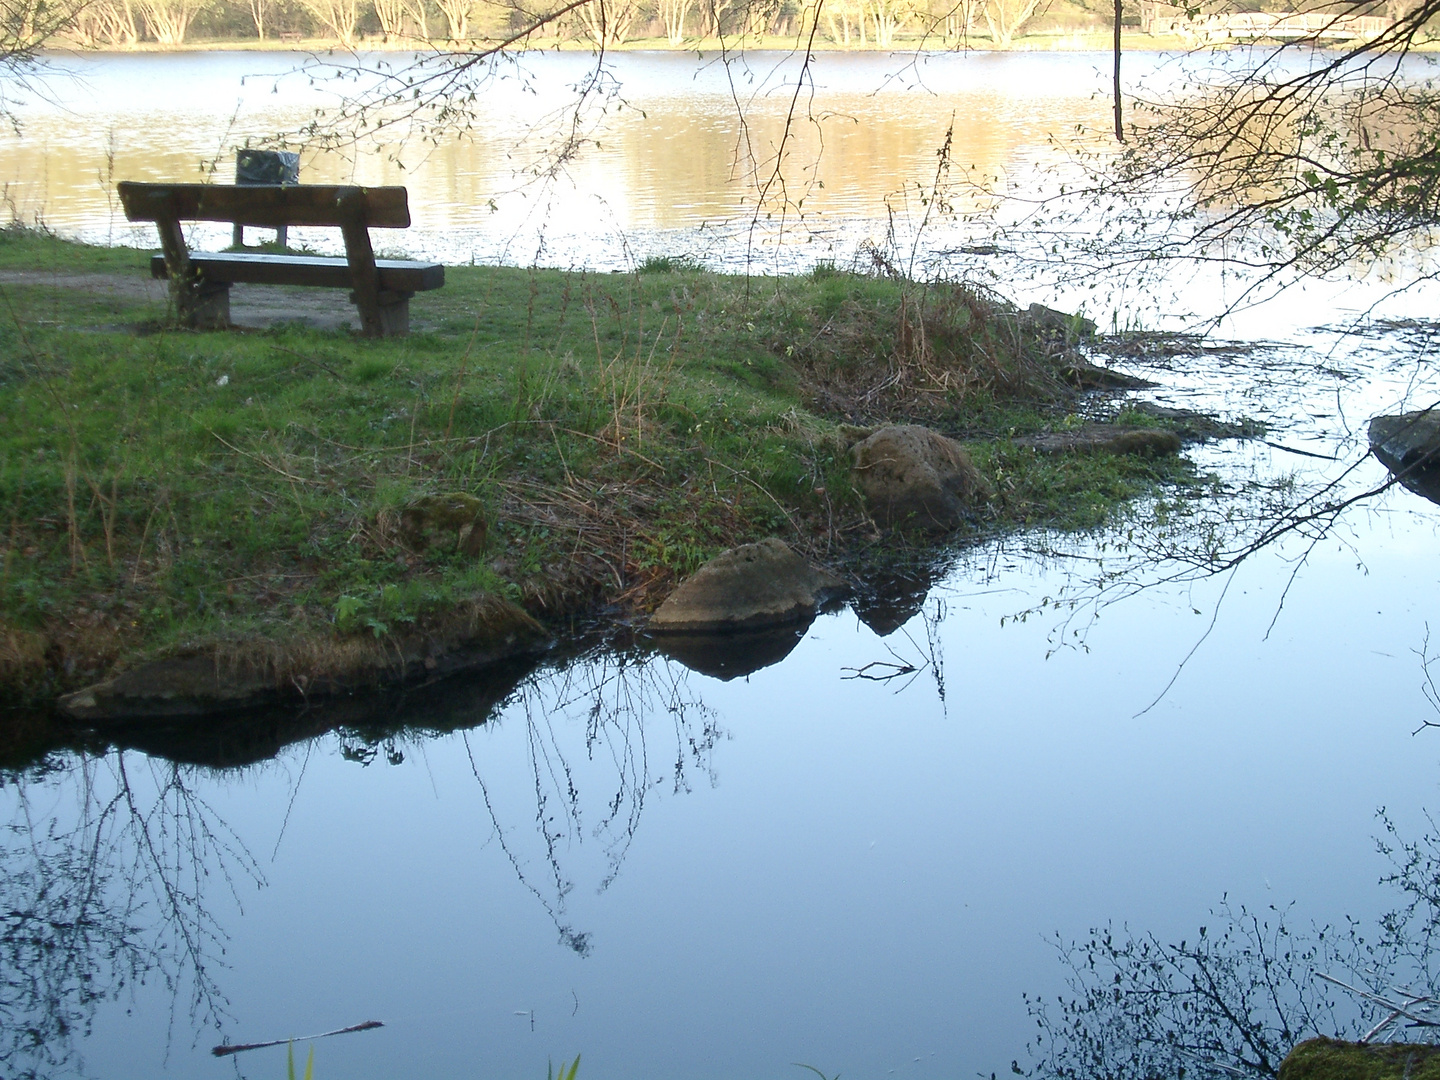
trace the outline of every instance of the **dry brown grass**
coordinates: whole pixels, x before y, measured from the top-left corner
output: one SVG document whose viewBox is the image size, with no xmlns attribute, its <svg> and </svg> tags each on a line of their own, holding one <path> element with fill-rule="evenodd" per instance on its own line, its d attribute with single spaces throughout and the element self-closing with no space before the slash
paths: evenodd
<svg viewBox="0 0 1440 1080">
<path fill-rule="evenodd" d="M 855 420 L 938 419 L 979 403 L 1022 399 L 1030 402 L 1060 398 L 1066 393 L 1058 370 L 1059 354 L 1053 345 L 1035 332 L 1012 306 L 969 286 L 946 284 L 927 286 L 906 284 L 901 286 L 898 304 L 879 305 L 848 299 L 794 355 L 807 403 L 821 411 Z"/>
<path fill-rule="evenodd" d="M 48 643 L 45 637 L 36 633 L 0 626 L 0 683 L 29 682 L 43 673 Z"/>
</svg>

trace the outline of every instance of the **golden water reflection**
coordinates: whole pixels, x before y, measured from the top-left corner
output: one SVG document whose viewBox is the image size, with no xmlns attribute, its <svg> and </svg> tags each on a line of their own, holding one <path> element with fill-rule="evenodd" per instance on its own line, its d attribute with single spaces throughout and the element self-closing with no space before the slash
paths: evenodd
<svg viewBox="0 0 1440 1080">
<path fill-rule="evenodd" d="M 571 88 L 592 60 L 578 53 L 535 57 L 530 83 L 498 82 L 481 96 L 481 122 L 464 138 L 365 147 L 359 153 L 302 149 L 302 179 L 314 182 L 400 183 L 410 187 L 414 228 L 379 240 L 382 247 L 457 261 L 530 261 L 541 249 L 543 262 L 601 267 L 623 259 L 623 248 L 696 250 L 712 256 L 754 239 L 747 229 L 761 201 L 760 238 L 821 241 L 809 260 L 882 233 L 892 211 L 914 212 L 936 176 L 937 152 L 953 122 L 951 180 L 977 175 L 1004 187 L 1059 159 L 1049 136 L 1080 124 L 1104 127 L 1105 102 L 1095 97 L 1096 57 L 945 56 L 921 73 L 914 57 L 828 56 L 821 58 L 795 117 L 788 116 L 797 65 L 740 73 L 691 56 L 627 54 L 614 61 L 626 107 L 610 112 L 591 133 L 595 142 L 546 182 L 529 178 L 526 168 L 544 162 L 554 134 L 543 118 L 564 114 Z M 22 132 L 0 137 L 0 181 L 13 214 L 86 239 L 150 245 L 149 227 L 128 226 L 112 194 L 119 179 L 200 179 L 210 169 L 221 183 L 232 177 L 234 147 L 300 126 L 335 100 L 334 82 L 284 74 L 296 61 L 276 54 L 193 54 L 72 57 L 65 62 L 77 75 L 51 103 L 35 102 L 24 111 Z M 985 202 L 959 191 L 958 214 L 983 209 Z M 300 240 L 332 248 L 337 237 L 300 234 Z"/>
</svg>

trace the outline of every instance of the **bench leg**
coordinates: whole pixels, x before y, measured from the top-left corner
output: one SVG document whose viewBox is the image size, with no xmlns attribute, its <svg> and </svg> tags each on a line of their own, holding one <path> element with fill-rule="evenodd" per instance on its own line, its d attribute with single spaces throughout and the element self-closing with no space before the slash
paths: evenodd
<svg viewBox="0 0 1440 1080">
<path fill-rule="evenodd" d="M 397 337 L 409 335 L 409 301 L 413 293 L 382 291 L 377 294 L 379 334 L 369 336 Z M 356 304 L 361 313 L 362 333 L 365 332 L 364 310 L 358 294 L 353 291 L 350 295 L 351 302 Z"/>
<path fill-rule="evenodd" d="M 198 329 L 222 329 L 230 327 L 230 283 L 201 282 L 196 284 L 183 307 L 187 309 L 179 312 L 183 325 Z"/>
<path fill-rule="evenodd" d="M 382 293 L 382 302 L 379 309 L 383 336 L 388 337 L 406 336 L 409 332 L 409 295 L 391 294 L 401 296 L 397 301 L 386 303 Z"/>
</svg>

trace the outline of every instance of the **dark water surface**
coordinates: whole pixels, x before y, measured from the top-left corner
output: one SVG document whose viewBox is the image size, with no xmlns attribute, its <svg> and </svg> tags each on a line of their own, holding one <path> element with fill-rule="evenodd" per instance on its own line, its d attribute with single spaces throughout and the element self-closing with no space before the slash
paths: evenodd
<svg viewBox="0 0 1440 1080">
<path fill-rule="evenodd" d="M 1380 483 L 1384 470 L 1363 456 L 1368 417 L 1434 401 L 1433 329 L 1425 324 L 1376 326 L 1358 337 L 1311 330 L 1370 304 L 1375 289 L 1302 293 L 1233 325 L 1279 344 L 1130 364 L 1162 385 L 1150 399 L 1271 421 L 1269 439 L 1190 450 L 1215 491 L 1088 537 L 1016 536 L 957 554 L 931 587 L 872 629 L 852 609 L 816 620 L 784 662 L 723 682 L 629 642 L 562 658 L 496 683 L 456 683 L 438 695 L 316 719 L 165 747 L 192 764 L 173 764 L 152 735 L 117 740 L 134 748 L 60 753 L 0 789 L 0 909 L 41 913 L 58 945 L 13 975 L 0 1015 L 69 1018 L 79 1057 L 64 1064 L 103 1078 L 282 1076 L 284 1048 L 215 1060 L 211 1045 L 301 1036 L 377 1018 L 385 1028 L 317 1043 L 317 1077 L 531 1077 L 580 1052 L 584 1079 L 800 1077 L 795 1061 L 850 1078 L 1004 1073 L 1033 1032 L 1021 992 L 1055 995 L 1064 978 L 1047 935 L 1077 936 L 1108 919 L 1174 937 L 1191 934 L 1223 896 L 1258 907 L 1292 903 L 1303 920 L 1371 916 L 1391 902 L 1378 888 L 1377 807 L 1413 832 L 1436 801 L 1440 731 L 1411 732 L 1438 716 L 1421 691 L 1430 621 L 1440 609 L 1434 559 L 1440 509 L 1398 488 L 1359 504 L 1323 535 L 1301 529 L 1216 578 L 1189 572 L 1184 556 L 1253 536 L 1279 505 L 1342 473 L 1336 498 Z M 1012 99 L 1037 61 L 1018 56 L 1002 65 Z M 93 231 L 83 207 L 63 223 Z M 56 133 L 43 160 L 66 161 Z M 482 255 L 492 240 L 463 234 Z"/>
</svg>

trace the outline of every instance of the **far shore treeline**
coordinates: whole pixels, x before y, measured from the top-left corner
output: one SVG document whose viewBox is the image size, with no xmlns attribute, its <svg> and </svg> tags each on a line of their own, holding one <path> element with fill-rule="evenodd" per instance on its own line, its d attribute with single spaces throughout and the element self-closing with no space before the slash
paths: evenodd
<svg viewBox="0 0 1440 1080">
<path fill-rule="evenodd" d="M 776 47 L 799 40 L 824 48 L 1105 47 L 1115 11 L 1112 0 L 826 0 L 815 28 L 813 0 L 591 0 L 577 7 L 562 0 L 545 0 L 540 6 L 509 0 L 80 0 L 51 41 L 95 50 L 244 44 L 278 47 L 326 43 L 349 47 L 483 48 L 521 36 L 523 46 L 686 48 L 714 46 Z M 1128 33 L 1157 32 L 1155 13 L 1178 13 L 1182 10 L 1148 0 L 1128 6 L 1122 21 Z M 1251 0 L 1245 10 L 1290 9 L 1279 0 Z M 1374 4 L 1376 14 L 1390 14 L 1384 2 Z M 550 17 L 565 6 L 573 8 L 560 18 Z"/>
</svg>

